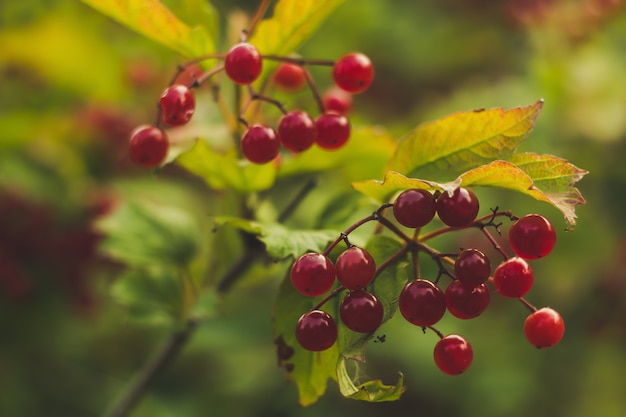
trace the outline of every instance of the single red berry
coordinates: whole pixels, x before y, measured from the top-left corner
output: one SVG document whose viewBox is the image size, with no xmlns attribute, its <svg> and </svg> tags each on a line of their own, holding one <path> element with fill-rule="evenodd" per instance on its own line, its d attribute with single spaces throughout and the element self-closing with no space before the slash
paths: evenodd
<svg viewBox="0 0 626 417">
<path fill-rule="evenodd" d="M 345 116 L 337 113 L 329 112 L 319 115 L 315 122 L 317 129 L 316 144 L 320 147 L 327 150 L 334 150 L 344 146 L 347 142 L 350 136 L 351 129 L 349 121 Z"/>
<path fill-rule="evenodd" d="M 440 320 L 443 316 L 446 310 L 446 303 L 444 294 L 438 286 L 429 280 L 419 279 L 408 282 L 400 293 L 398 306 L 403 317 L 409 322 L 417 326 L 431 326 Z"/>
<path fill-rule="evenodd" d="M 278 135 L 283 146 L 290 151 L 297 153 L 309 149 L 313 144 L 317 136 L 317 131 L 316 124 L 306 112 L 302 111 L 292 111 L 282 116 L 279 122 L 278 129 Z"/>
<path fill-rule="evenodd" d="M 462 319 L 470 319 L 479 316 L 488 306 L 490 299 L 490 293 L 488 288 L 485 284 L 481 284 L 475 287 L 469 288 L 456 279 L 445 290 L 446 306 L 449 312 L 456 317 Z"/>
<path fill-rule="evenodd" d="M 243 42 L 232 47 L 226 55 L 224 62 L 224 68 L 226 73 L 231 80 L 238 84 L 244 85 L 252 83 L 258 78 L 262 71 L 262 58 L 258 50 L 251 44 Z"/>
<path fill-rule="evenodd" d="M 361 53 L 350 53 L 340 58 L 334 65 L 332 74 L 335 84 L 340 88 L 350 93 L 356 94 L 365 91 L 370 85 L 374 76 L 374 72 L 372 64 L 369 58 L 365 55 Z"/>
<path fill-rule="evenodd" d="M 338 332 L 336 323 L 332 317 L 326 312 L 319 310 L 312 310 L 302 315 L 299 319 L 296 326 L 295 333 L 296 339 L 303 348 L 310 351 L 322 351 L 331 347 L 336 341 Z"/>
<path fill-rule="evenodd" d="M 475 194 L 469 189 L 462 187 L 455 189 L 452 193 L 444 192 L 439 196 L 436 203 L 437 213 L 442 222 L 451 227 L 464 227 L 470 225 L 475 219 L 479 210 L 479 201 Z"/>
<path fill-rule="evenodd" d="M 521 297 L 527 293 L 532 287 L 534 280 L 534 275 L 532 270 L 528 263 L 523 259 L 518 257 L 513 257 L 501 263 L 494 271 L 493 281 L 496 291 L 504 297 L 517 298 Z"/>
<path fill-rule="evenodd" d="M 375 261 L 371 255 L 364 249 L 355 246 L 347 249 L 338 256 L 335 262 L 335 269 L 337 278 L 340 284 L 346 288 L 352 290 L 364 289 L 374 278 L 376 267 Z"/>
<path fill-rule="evenodd" d="M 550 221 L 544 217 L 538 214 L 529 214 L 517 220 L 510 228 L 508 237 L 512 248 L 516 255 L 525 259 L 537 259 L 547 255 L 551 252 L 555 245 L 556 241 L 556 233 L 554 228 Z"/>
<path fill-rule="evenodd" d="M 346 115 L 350 112 L 352 105 L 353 100 L 351 94 L 335 86 L 325 91 L 322 97 L 322 101 L 325 112 L 334 112 L 340 114 Z"/>
<path fill-rule="evenodd" d="M 276 133 L 271 127 L 258 124 L 252 126 L 247 129 L 242 138 L 240 144 L 243 155 L 250 161 L 256 164 L 264 164 L 273 160 L 280 153 L 280 142 Z"/>
<path fill-rule="evenodd" d="M 325 256 L 319 253 L 308 253 L 299 257 L 292 266 L 290 273 L 290 277 L 293 284 L 296 289 L 303 294 L 309 296 L 319 296 L 329 291 L 333 285 L 335 280 L 335 268 L 332 262 Z"/>
<path fill-rule="evenodd" d="M 437 367 L 444 373 L 450 375 L 457 375 L 462 373 L 468 369 L 472 362 L 473 358 L 473 351 L 469 342 L 462 336 L 453 334 L 444 337 L 439 340 L 435 346 L 434 351 L 434 360 Z"/>
<path fill-rule="evenodd" d="M 538 348 L 545 348 L 555 346 L 562 338 L 565 331 L 564 321 L 558 312 L 548 307 L 544 307 L 534 312 L 527 317 L 524 324 L 524 332 L 527 339 L 531 344 Z"/>
<path fill-rule="evenodd" d="M 167 155 L 169 147 L 169 142 L 166 134 L 162 130 L 150 125 L 143 125 L 136 128 L 131 134 L 129 144 L 129 154 L 132 161 L 138 165 L 149 168 L 161 165 L 164 161 Z"/>
<path fill-rule="evenodd" d="M 341 302 L 339 309 L 340 318 L 344 325 L 349 329 L 356 332 L 367 333 L 372 332 L 380 326 L 383 320 L 384 312 L 382 304 L 375 295 L 369 292 L 361 290 L 356 290 L 348 293 Z"/>
<path fill-rule="evenodd" d="M 276 86 L 285 91 L 297 91 L 305 87 L 307 83 L 304 68 L 299 65 L 287 62 L 282 62 L 275 71 L 272 78 Z"/>
<path fill-rule="evenodd" d="M 412 228 L 419 228 L 429 223 L 434 217 L 436 211 L 435 198 L 430 192 L 422 189 L 411 189 L 403 191 L 395 200 L 393 207 L 393 213 L 395 218 L 401 225 Z"/>
<path fill-rule="evenodd" d="M 489 259 L 481 250 L 469 248 L 461 251 L 455 262 L 454 269 L 456 278 L 464 285 L 470 288 L 476 287 L 487 281 L 491 273 L 491 264 Z"/>
<path fill-rule="evenodd" d="M 195 98 L 193 92 L 189 88 L 184 85 L 173 85 L 165 89 L 160 99 L 160 103 L 162 111 L 162 118 L 165 123 L 171 126 L 179 126 L 188 123 L 194 114 L 195 108 Z"/>
</svg>

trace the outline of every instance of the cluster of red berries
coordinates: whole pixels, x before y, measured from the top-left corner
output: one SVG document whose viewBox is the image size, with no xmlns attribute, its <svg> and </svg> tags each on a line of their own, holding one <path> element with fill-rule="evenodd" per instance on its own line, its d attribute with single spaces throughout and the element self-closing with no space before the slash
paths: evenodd
<svg viewBox="0 0 626 417">
<path fill-rule="evenodd" d="M 440 338 L 434 349 L 434 362 L 441 371 L 450 375 L 460 374 L 469 367 L 473 359 L 472 346 L 463 336 L 455 334 L 445 336 L 433 327 L 448 312 L 460 319 L 469 319 L 479 316 L 489 306 L 491 287 L 501 296 L 518 299 L 532 311 L 524 323 L 524 333 L 530 343 L 539 348 L 552 347 L 560 341 L 564 333 L 564 322 L 556 311 L 548 307 L 537 309 L 523 298 L 533 285 L 533 272 L 527 261 L 543 257 L 551 252 L 556 242 L 555 228 L 544 216 L 531 214 L 518 218 L 507 212 L 492 211 L 491 215 L 478 219 L 479 203 L 475 194 L 468 188 L 460 187 L 453 191 L 432 193 L 422 189 L 409 189 L 398 195 L 393 204 L 385 204 L 372 215 L 349 228 L 322 253 L 307 253 L 299 257 L 293 264 L 290 275 L 293 285 L 299 292 L 308 296 L 320 296 L 330 291 L 338 280 L 339 285 L 317 305 L 300 317 L 295 329 L 296 340 L 303 348 L 313 351 L 320 351 L 330 348 L 337 340 L 337 325 L 335 319 L 321 308 L 323 304 L 345 290 L 349 290 L 339 304 L 339 317 L 344 326 L 355 332 L 372 333 L 382 324 L 384 313 L 383 304 L 367 288 L 389 263 L 381 264 L 378 268 L 373 258 L 365 249 L 350 245 L 347 239 L 348 234 L 367 221 L 378 221 L 406 242 L 401 253 L 409 252 L 416 257 L 420 251 L 426 253 L 439 265 L 439 274 L 433 281 L 417 275 L 404 286 L 397 297 L 397 307 L 404 319 L 416 326 L 434 331 Z M 426 245 L 425 241 L 441 234 L 471 227 L 480 229 L 505 258 L 493 271 L 490 260 L 483 251 L 475 248 L 464 249 L 457 253 L 441 253 Z M 499 225 L 493 222 L 497 216 L 505 216 L 514 221 L 508 232 L 508 240 L 515 256 L 509 257 L 486 228 L 493 227 L 499 232 Z M 416 238 L 408 237 L 398 225 L 414 229 L 427 225 L 436 215 L 445 226 Z M 334 263 L 328 257 L 331 250 L 344 239 L 349 247 L 339 255 Z M 392 207 L 395 223 L 383 215 L 383 209 Z M 443 290 L 439 281 L 444 274 L 452 280 Z M 445 262 L 452 266 L 446 269 Z"/>
<path fill-rule="evenodd" d="M 129 153 L 132 162 L 144 167 L 156 167 L 164 162 L 170 146 L 166 133 L 159 126 L 161 122 L 173 127 L 188 124 L 194 113 L 196 104 L 193 89 L 215 74 L 223 70 L 232 82 L 250 87 L 250 100 L 262 100 L 275 105 L 283 112 L 276 129 L 260 122 L 249 125 L 242 114 L 239 120 L 247 126 L 240 142 L 241 153 L 252 163 L 264 164 L 276 159 L 282 147 L 294 153 L 304 152 L 315 144 L 323 149 L 332 150 L 342 147 L 350 138 L 350 123 L 346 116 L 351 103 L 351 95 L 365 91 L 371 84 L 374 74 L 372 63 L 363 53 L 352 53 L 345 55 L 335 62 L 329 61 L 304 60 L 284 57 L 262 56 L 255 46 L 247 42 L 241 42 L 230 49 L 223 57 L 223 64 L 200 76 L 190 85 L 173 84 L 165 89 L 160 99 L 159 117 L 156 125 L 141 125 L 130 134 Z M 262 74 L 264 58 L 281 61 L 273 77 L 275 84 L 286 90 L 297 90 L 308 84 L 318 102 L 320 114 L 315 120 L 306 112 L 299 110 L 288 111 L 276 100 L 253 91 L 250 85 Z M 332 65 L 332 75 L 337 89 L 331 89 L 321 98 L 305 65 Z M 244 104 L 242 111 L 248 107 Z"/>
</svg>

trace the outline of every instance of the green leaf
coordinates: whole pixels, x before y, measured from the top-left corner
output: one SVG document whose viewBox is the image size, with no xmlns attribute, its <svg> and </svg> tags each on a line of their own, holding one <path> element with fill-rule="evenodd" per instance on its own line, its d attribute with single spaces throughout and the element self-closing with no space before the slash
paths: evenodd
<svg viewBox="0 0 626 417">
<path fill-rule="evenodd" d="M 271 187 L 274 183 L 276 176 L 277 168 L 275 164 L 271 162 L 267 164 L 259 165 L 238 159 L 234 152 L 229 152 L 225 154 L 214 151 L 206 141 L 198 140 L 192 148 L 178 157 L 176 162 L 205 180 L 209 186 L 215 189 L 234 189 L 241 192 L 250 192 L 263 190 Z"/>
<path fill-rule="evenodd" d="M 340 5 L 345 0 L 281 0 L 276 3 L 272 17 L 261 21 L 258 25 L 250 40 L 259 50 L 263 55 L 287 55 L 297 50 L 302 43 L 314 32 L 336 7 Z"/>
<path fill-rule="evenodd" d="M 386 171 L 395 171 L 409 177 L 428 178 L 439 181 L 458 175 L 471 168 L 499 159 L 507 159 L 532 129 L 543 105 L 541 100 L 532 105 L 505 110 L 501 108 L 456 113 L 419 126 L 400 141 L 392 157 L 386 167 Z"/>
<path fill-rule="evenodd" d="M 289 256 L 297 257 L 304 253 L 309 251 L 320 252 L 332 241 L 340 235 L 336 230 L 292 230 L 280 224 L 273 223 L 271 224 L 258 222 L 235 217 L 223 216 L 219 216 L 215 218 L 216 225 L 230 225 L 258 236 L 259 240 L 265 244 L 267 252 L 273 259 L 283 259 Z"/>
<path fill-rule="evenodd" d="M 203 26 L 190 27 L 176 16 L 158 0 L 81 0 L 86 4 L 146 37 L 171 49 L 187 57 L 192 58 L 215 52 L 215 41 L 208 30 Z M 215 18 L 211 18 L 211 25 Z"/>
<path fill-rule="evenodd" d="M 337 367 L 337 381 L 342 395 L 347 398 L 372 402 L 379 402 L 394 401 L 398 400 L 406 388 L 403 383 L 403 375 L 400 373 L 399 379 L 395 385 L 384 385 L 381 380 L 372 380 L 356 385 L 353 383 L 354 377 L 349 375 L 347 368 L 349 363 L 355 363 L 354 361 L 348 360 L 344 357 L 340 357 Z"/>
</svg>

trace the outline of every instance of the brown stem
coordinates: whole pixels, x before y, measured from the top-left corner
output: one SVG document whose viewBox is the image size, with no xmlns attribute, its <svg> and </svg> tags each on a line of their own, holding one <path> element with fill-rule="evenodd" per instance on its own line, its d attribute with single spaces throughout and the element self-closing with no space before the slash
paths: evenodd
<svg viewBox="0 0 626 417">
<path fill-rule="evenodd" d="M 520 297 L 519 300 L 521 303 L 533 313 L 537 311 L 537 308 L 522 297 Z"/>
</svg>

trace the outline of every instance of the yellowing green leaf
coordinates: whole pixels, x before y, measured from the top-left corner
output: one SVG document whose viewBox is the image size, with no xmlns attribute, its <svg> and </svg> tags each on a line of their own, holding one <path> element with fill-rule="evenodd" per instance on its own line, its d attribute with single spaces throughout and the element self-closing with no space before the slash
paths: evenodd
<svg viewBox="0 0 626 417">
<path fill-rule="evenodd" d="M 456 113 L 419 126 L 400 141 L 395 152 L 386 167 L 386 171 L 394 171 L 410 177 L 427 178 L 440 181 L 450 177 L 459 175 L 466 170 L 499 159 L 507 159 L 532 129 L 543 104 L 542 100 L 531 105 L 505 110 L 501 108 Z"/>
<path fill-rule="evenodd" d="M 184 23 L 158 0 L 81 0 L 86 4 L 146 37 L 167 47 L 189 58 L 193 58 L 199 56 L 215 52 L 215 40 L 203 26 L 191 27 Z"/>
</svg>

